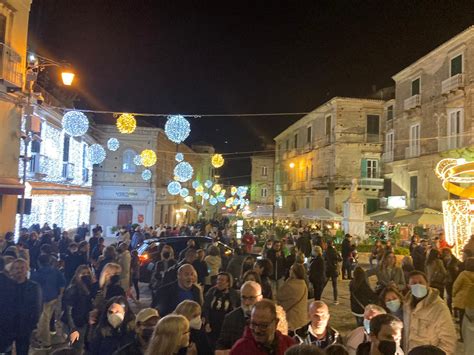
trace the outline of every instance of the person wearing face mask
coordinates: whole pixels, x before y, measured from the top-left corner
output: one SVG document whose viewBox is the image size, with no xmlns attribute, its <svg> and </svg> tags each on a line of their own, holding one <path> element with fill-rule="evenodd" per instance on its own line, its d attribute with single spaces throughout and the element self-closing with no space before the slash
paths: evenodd
<svg viewBox="0 0 474 355">
<path fill-rule="evenodd" d="M 92 355 L 111 355 L 117 350 L 133 341 L 134 337 L 134 322 L 135 316 L 131 310 L 125 297 L 119 296 L 111 298 L 105 305 L 105 308 L 101 315 L 97 326 L 93 332 L 89 344 L 89 353 Z"/>
<path fill-rule="evenodd" d="M 190 333 L 190 342 L 197 350 L 197 355 L 205 355 L 213 353 L 204 328 L 203 324 L 203 320 L 201 316 L 202 309 L 200 305 L 196 302 L 189 300 L 185 300 L 178 305 L 174 313 L 180 315 L 184 316 L 189 321 Z M 188 348 L 181 348 L 178 354 L 181 355 L 186 355 Z"/>
<path fill-rule="evenodd" d="M 448 306 L 439 296 L 439 291 L 429 287 L 426 275 L 422 272 L 418 271 L 414 271 L 410 274 L 409 281 L 409 286 L 410 290 L 406 296 L 403 307 L 404 321 L 404 349 L 408 352 L 413 348 L 420 345 L 432 345 L 437 346 L 446 352 L 448 355 L 455 354 L 457 338 L 455 329 Z"/>
<path fill-rule="evenodd" d="M 247 281 L 241 286 L 240 290 L 241 306 L 235 309 L 226 315 L 224 319 L 219 338 L 216 343 L 216 355 L 222 355 L 228 353 L 234 343 L 241 337 L 250 317 L 252 306 L 257 302 L 263 299 L 261 285 L 254 281 Z"/>
<path fill-rule="evenodd" d="M 135 337 L 133 341 L 114 352 L 114 355 L 143 355 L 146 351 L 152 337 L 155 328 L 160 318 L 157 310 L 152 308 L 144 308 L 137 313 L 135 320 Z"/>
<path fill-rule="evenodd" d="M 364 343 L 368 343 L 370 340 L 370 322 L 372 318 L 381 314 L 386 314 L 386 311 L 381 307 L 377 305 L 373 304 L 369 304 L 364 308 L 363 321 L 363 325 L 353 330 L 347 335 L 345 343 L 348 350 L 349 355 L 356 355 L 357 350 L 359 346 Z"/>
<path fill-rule="evenodd" d="M 400 343 L 403 326 L 403 323 L 395 316 L 388 314 L 380 314 L 371 319 L 370 324 L 370 342 L 361 344 L 357 350 L 357 355 L 404 355 L 403 351 L 400 347 Z"/>
<path fill-rule="evenodd" d="M 105 300 L 108 300 L 113 297 L 118 296 L 125 296 L 125 292 L 120 283 L 121 279 L 120 276 L 122 272 L 121 265 L 114 263 L 107 263 L 104 267 L 100 275 L 99 281 L 99 285 L 101 293 Z"/>
<path fill-rule="evenodd" d="M 404 317 L 403 316 L 403 297 L 401 293 L 395 288 L 391 287 L 386 287 L 388 288 L 383 289 L 380 295 L 380 302 L 388 312 L 403 321 Z"/>
</svg>

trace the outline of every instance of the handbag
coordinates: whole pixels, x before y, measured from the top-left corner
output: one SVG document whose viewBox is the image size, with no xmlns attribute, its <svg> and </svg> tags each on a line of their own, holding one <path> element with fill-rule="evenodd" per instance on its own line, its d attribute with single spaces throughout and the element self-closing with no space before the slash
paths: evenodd
<svg viewBox="0 0 474 355">
<path fill-rule="evenodd" d="M 302 301 L 303 301 L 307 293 L 308 292 L 303 292 L 303 294 L 299 300 L 289 307 L 286 311 L 287 314 L 291 309 L 292 309 L 298 304 Z"/>
</svg>

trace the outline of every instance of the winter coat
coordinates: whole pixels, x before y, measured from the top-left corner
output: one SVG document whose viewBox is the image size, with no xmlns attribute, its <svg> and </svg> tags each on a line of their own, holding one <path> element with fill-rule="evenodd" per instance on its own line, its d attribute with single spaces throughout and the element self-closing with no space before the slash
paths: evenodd
<svg viewBox="0 0 474 355">
<path fill-rule="evenodd" d="M 299 343 L 308 344 L 312 344 L 309 328 L 311 325 L 311 321 L 304 326 L 300 328 L 295 330 L 295 338 Z M 328 325 L 326 329 L 326 338 L 327 342 L 326 347 L 333 344 L 343 344 L 342 338 L 339 332 L 333 328 Z"/>
<path fill-rule="evenodd" d="M 104 331 L 99 327 L 94 330 L 93 336 L 89 344 L 90 355 L 111 355 L 124 346 L 128 344 L 133 341 L 135 335 L 133 331 L 129 326 L 123 327 L 122 326 L 116 329 L 108 327 L 107 331 L 108 335 L 104 337 Z"/>
<path fill-rule="evenodd" d="M 239 307 L 226 315 L 221 331 L 219 338 L 216 343 L 216 350 L 222 350 L 231 349 L 233 344 L 242 337 L 245 328 L 247 324 L 247 320 L 241 307 Z"/>
<path fill-rule="evenodd" d="M 377 279 L 377 283 L 379 288 L 384 288 L 388 286 L 392 282 L 394 282 L 399 290 L 402 291 L 406 288 L 405 278 L 403 270 L 399 267 L 396 266 L 392 268 L 382 268 L 380 265 L 375 268 L 367 271 L 367 276 L 369 277 L 376 274 Z"/>
<path fill-rule="evenodd" d="M 305 256 L 306 257 L 310 257 L 312 252 L 311 239 L 309 235 L 310 234 L 303 234 L 298 238 L 296 242 L 296 246 L 300 252 L 301 251 Z"/>
<path fill-rule="evenodd" d="M 438 288 L 442 288 L 445 286 L 447 278 L 447 273 L 443 263 L 441 259 L 436 259 L 425 266 L 426 273 L 430 286 Z"/>
<path fill-rule="evenodd" d="M 15 333 L 24 335 L 29 334 L 36 328 L 42 309 L 42 298 L 40 286 L 35 281 L 27 280 L 21 284 L 16 284 L 13 290 L 14 294 L 10 296 L 14 301 L 12 305 L 13 319 L 13 323 L 9 325 Z"/>
<path fill-rule="evenodd" d="M 362 284 L 355 288 L 354 280 L 352 280 L 349 285 L 350 293 L 350 297 L 351 311 L 355 314 L 359 315 L 363 315 L 365 306 L 369 304 L 377 304 L 378 298 L 375 292 L 371 288 L 367 282 L 363 282 Z"/>
<path fill-rule="evenodd" d="M 164 285 L 157 290 L 158 308 L 160 316 L 163 317 L 173 312 L 176 308 L 176 307 L 182 300 L 179 299 L 180 288 L 177 280 L 169 284 Z M 203 304 L 203 298 L 201 289 L 197 285 L 192 285 L 191 290 L 192 296 L 192 300 L 198 303 L 202 306 Z"/>
<path fill-rule="evenodd" d="M 66 289 L 62 300 L 62 304 L 64 309 L 63 318 L 62 317 L 63 322 L 67 324 L 72 331 L 76 330 L 87 325 L 88 321 L 89 313 L 93 308 L 93 300 L 94 296 L 92 292 L 88 292 L 84 289 L 82 289 L 78 286 L 73 284 Z"/>
<path fill-rule="evenodd" d="M 445 351 L 447 355 L 454 355 L 457 343 L 457 336 L 453 321 L 448 307 L 444 301 L 439 297 L 439 290 L 428 287 L 428 295 L 416 305 L 414 309 L 412 308 L 413 298 L 410 290 L 407 295 L 403 306 L 404 316 L 404 344 L 403 348 L 407 353 L 415 347 L 422 345 L 433 345 L 438 347 Z"/>
<path fill-rule="evenodd" d="M 459 275 L 454 283 L 453 288 L 453 296 L 452 307 L 462 309 L 470 308 L 474 308 L 474 271 L 462 271 Z"/>
<path fill-rule="evenodd" d="M 212 286 L 207 292 L 204 299 L 204 304 L 202 308 L 202 314 L 205 319 L 209 321 L 209 315 L 211 311 L 212 306 L 211 304 L 213 299 L 216 294 L 220 292 L 216 286 Z M 232 288 L 229 288 L 228 293 L 230 303 L 230 307 L 231 311 L 236 308 L 240 307 L 240 295 L 238 291 Z"/>
<path fill-rule="evenodd" d="M 336 250 L 334 247 L 328 247 L 326 251 L 325 257 L 326 259 L 326 276 L 329 277 L 336 277 L 339 275 L 338 268 L 338 262 L 342 261 L 342 259 L 340 255 Z"/>
<path fill-rule="evenodd" d="M 324 260 L 322 256 L 317 256 L 311 260 L 309 268 L 309 275 L 308 279 L 313 285 L 316 284 L 324 285 L 326 282 L 327 277 L 326 276 L 326 266 Z"/>
<path fill-rule="evenodd" d="M 273 268 L 273 273 L 271 277 L 273 280 L 277 280 L 285 277 L 286 273 L 286 260 L 283 251 L 280 251 L 280 255 L 278 256 L 276 255 L 276 251 L 273 249 L 269 249 L 267 252 L 267 258 L 272 262 Z"/>
<path fill-rule="evenodd" d="M 208 267 L 209 273 L 210 274 L 206 277 L 205 282 L 207 285 L 211 285 L 211 279 L 213 276 L 217 276 L 217 274 L 218 274 L 222 264 L 222 260 L 220 256 L 213 256 L 209 255 L 204 258 L 204 260 Z"/>
<path fill-rule="evenodd" d="M 234 279 L 234 280 L 238 280 L 240 277 L 240 275 L 242 267 L 243 260 L 245 259 L 245 255 L 234 255 L 230 260 L 227 266 L 226 271 L 230 273 Z"/>
<path fill-rule="evenodd" d="M 267 355 L 268 351 L 261 345 L 256 342 L 254 338 L 250 329 L 246 326 L 243 337 L 241 338 L 235 343 L 230 352 L 230 355 Z M 291 337 L 284 335 L 279 331 L 277 329 L 275 336 L 277 339 L 277 347 L 272 354 L 277 355 L 284 355 L 285 351 L 290 347 L 296 343 Z"/>
<path fill-rule="evenodd" d="M 418 245 L 418 246 L 414 248 L 413 254 L 412 259 L 413 257 L 413 264 L 415 269 L 419 271 L 425 271 L 426 251 L 421 245 Z"/>
<path fill-rule="evenodd" d="M 130 288 L 131 282 L 130 283 L 131 271 L 131 256 L 129 251 L 127 250 L 126 250 L 119 254 L 118 253 L 117 262 L 121 267 L 122 270 L 120 276 L 120 284 L 122 288 L 126 291 Z"/>
<path fill-rule="evenodd" d="M 278 303 L 282 306 L 285 311 L 289 330 L 294 330 L 301 327 L 307 323 L 308 319 L 308 314 L 307 310 L 308 304 L 308 289 L 305 280 L 289 278 L 289 279 L 285 281 L 278 291 L 277 298 Z"/>
</svg>

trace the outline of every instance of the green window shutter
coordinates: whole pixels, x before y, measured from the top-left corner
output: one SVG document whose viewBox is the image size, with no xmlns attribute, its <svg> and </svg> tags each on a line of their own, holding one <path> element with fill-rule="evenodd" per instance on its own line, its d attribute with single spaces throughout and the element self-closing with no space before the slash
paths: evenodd
<svg viewBox="0 0 474 355">
<path fill-rule="evenodd" d="M 452 76 L 463 73 L 462 72 L 462 55 L 459 55 L 451 59 L 451 76 Z"/>
<path fill-rule="evenodd" d="M 361 159 L 361 178 L 366 178 L 367 176 L 367 159 Z"/>
<path fill-rule="evenodd" d="M 366 210 L 367 210 L 367 214 L 377 211 L 379 206 L 379 200 L 377 199 L 367 199 Z"/>
</svg>

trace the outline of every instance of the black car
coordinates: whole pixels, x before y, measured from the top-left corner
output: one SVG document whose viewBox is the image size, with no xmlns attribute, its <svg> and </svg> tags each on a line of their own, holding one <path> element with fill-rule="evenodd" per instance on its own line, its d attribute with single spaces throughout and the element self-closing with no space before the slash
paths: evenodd
<svg viewBox="0 0 474 355">
<path fill-rule="evenodd" d="M 149 282 L 150 280 L 152 271 L 154 267 L 154 263 L 159 260 L 161 251 L 164 245 L 168 245 L 172 247 L 174 251 L 175 259 L 178 259 L 180 252 L 186 248 L 188 240 L 193 239 L 196 244 L 196 249 L 202 249 L 206 250 L 213 242 L 212 238 L 208 237 L 201 237 L 180 236 L 176 237 L 165 237 L 148 239 L 138 248 L 138 252 L 140 263 L 140 282 Z M 228 257 L 233 253 L 233 249 L 225 244 L 219 242 L 219 247 Z"/>
</svg>

